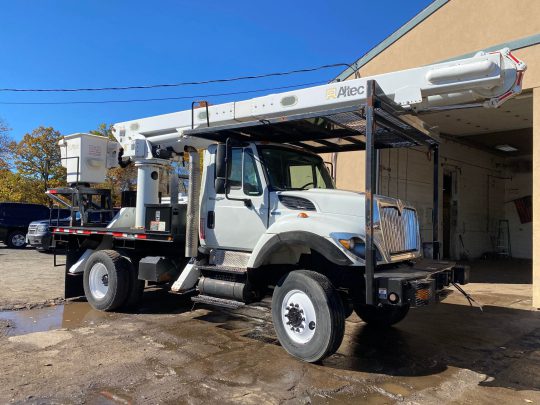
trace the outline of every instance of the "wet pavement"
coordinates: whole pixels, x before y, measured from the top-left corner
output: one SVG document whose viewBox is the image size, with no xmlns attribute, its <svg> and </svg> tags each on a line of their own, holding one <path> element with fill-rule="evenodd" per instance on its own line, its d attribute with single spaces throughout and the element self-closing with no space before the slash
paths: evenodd
<svg viewBox="0 0 540 405">
<path fill-rule="evenodd" d="M 479 272 L 466 288 L 484 307 L 482 312 L 456 293 L 437 306 L 413 310 L 403 322 L 385 331 L 370 328 L 354 315 L 347 320 L 344 341 L 337 353 L 319 364 L 305 364 L 291 357 L 279 346 L 272 326 L 268 300 L 236 310 L 221 310 L 193 304 L 187 299 L 158 290 L 146 290 L 141 308 L 135 313 L 105 313 L 93 310 L 84 300 L 59 305 L 43 304 L 37 308 L 0 312 L 0 403 L 36 404 L 82 403 L 91 404 L 219 403 L 288 404 L 392 404 L 447 404 L 540 403 L 540 313 L 531 309 L 531 289 L 529 284 L 515 282 L 521 278 L 484 281 L 484 275 Z M 32 305 L 39 300 L 53 298 L 53 292 L 44 284 L 41 291 L 33 284 Z M 6 273 L 6 267 L 0 267 L 4 280 L 19 283 L 20 277 Z M 478 267 L 492 278 L 494 273 L 487 264 Z M 22 284 L 8 291 L 23 291 Z"/>
<path fill-rule="evenodd" d="M 384 332 L 368 327 L 354 315 L 348 318 L 344 342 L 337 353 L 319 364 L 304 364 L 288 356 L 278 344 L 271 323 L 268 301 L 234 311 L 214 310 L 201 306 L 193 307 L 187 299 L 157 291 L 147 291 L 139 313 L 104 313 L 93 310 L 84 301 L 40 309 L 0 312 L 0 364 L 4 365 L 0 379 L 0 403 L 80 403 L 103 404 L 152 403 L 206 403 L 218 400 L 222 403 L 310 403 L 319 404 L 342 403 L 472 403 L 540 403 L 540 321 L 538 312 L 519 308 L 486 305 L 483 312 L 467 305 L 463 298 L 454 294 L 444 303 L 436 307 L 413 310 L 405 321 Z M 490 297 L 483 287 L 482 298 Z"/>
</svg>

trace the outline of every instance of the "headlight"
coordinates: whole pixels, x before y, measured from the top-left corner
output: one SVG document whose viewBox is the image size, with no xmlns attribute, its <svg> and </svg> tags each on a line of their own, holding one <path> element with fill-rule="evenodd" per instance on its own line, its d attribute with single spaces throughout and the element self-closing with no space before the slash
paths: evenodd
<svg viewBox="0 0 540 405">
<path fill-rule="evenodd" d="M 365 245 L 364 241 L 359 238 L 353 237 L 354 238 L 346 239 L 339 239 L 339 243 L 348 250 L 350 251 L 358 257 L 365 259 Z"/>
<path fill-rule="evenodd" d="M 47 232 L 49 227 L 48 225 L 42 224 L 43 225 L 38 225 L 36 229 L 37 232 Z"/>
</svg>

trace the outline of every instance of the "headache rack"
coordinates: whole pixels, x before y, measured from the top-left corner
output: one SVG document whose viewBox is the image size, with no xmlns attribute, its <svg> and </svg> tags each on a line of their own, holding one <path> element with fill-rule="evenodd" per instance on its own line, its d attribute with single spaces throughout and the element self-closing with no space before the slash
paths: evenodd
<svg viewBox="0 0 540 405">
<path fill-rule="evenodd" d="M 374 294 L 376 258 L 375 247 L 373 241 L 373 222 L 374 202 L 373 195 L 376 191 L 376 149 L 424 146 L 431 150 L 433 166 L 433 259 L 439 259 L 438 222 L 438 187 L 439 141 L 432 128 L 422 121 L 410 110 L 404 109 L 385 96 L 375 80 L 368 80 L 366 86 L 367 97 L 362 103 L 344 108 L 332 108 L 314 113 L 306 112 L 302 114 L 288 115 L 267 119 L 213 127 L 209 120 L 206 127 L 185 130 L 184 134 L 224 143 L 228 140 L 281 143 L 303 148 L 314 153 L 327 153 L 366 150 L 365 178 L 366 258 L 365 274 L 366 282 L 366 304 L 372 304 L 377 301 Z"/>
</svg>

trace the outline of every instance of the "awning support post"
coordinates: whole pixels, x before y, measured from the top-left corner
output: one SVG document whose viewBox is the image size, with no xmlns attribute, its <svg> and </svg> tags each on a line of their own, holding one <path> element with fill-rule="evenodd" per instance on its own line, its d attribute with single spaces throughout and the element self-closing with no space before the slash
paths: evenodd
<svg viewBox="0 0 540 405">
<path fill-rule="evenodd" d="M 439 146 L 435 145 L 432 149 L 433 163 L 433 202 L 432 219 L 433 253 L 433 259 L 438 261 L 440 257 L 439 234 Z"/>
<path fill-rule="evenodd" d="M 366 85 L 367 89 L 366 105 L 365 110 L 366 130 L 365 134 L 366 138 L 366 146 L 365 189 L 365 242 L 366 246 L 365 255 L 365 286 L 366 304 L 370 305 L 374 305 L 374 272 L 376 264 L 376 256 L 375 247 L 373 241 L 373 223 L 374 201 L 373 193 L 376 189 L 376 174 L 375 137 L 375 119 L 374 115 L 375 99 L 375 88 L 376 82 L 373 80 L 369 80 Z"/>
</svg>

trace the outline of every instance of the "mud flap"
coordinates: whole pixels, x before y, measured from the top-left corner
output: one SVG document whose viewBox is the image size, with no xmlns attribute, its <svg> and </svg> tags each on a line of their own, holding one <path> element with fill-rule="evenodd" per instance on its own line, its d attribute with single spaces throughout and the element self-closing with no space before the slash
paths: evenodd
<svg viewBox="0 0 540 405">
<path fill-rule="evenodd" d="M 65 299 L 84 296 L 83 279 L 83 273 L 75 274 L 71 274 L 66 271 L 65 278 L 65 282 L 64 297 Z"/>
<path fill-rule="evenodd" d="M 80 249 L 75 249 L 69 245 L 66 251 L 65 280 L 64 293 L 64 299 L 84 296 L 83 277 L 83 272 L 73 274 L 69 273 L 69 269 L 78 261 L 84 250 Z"/>
</svg>

